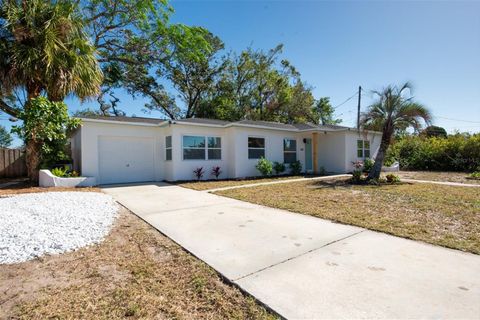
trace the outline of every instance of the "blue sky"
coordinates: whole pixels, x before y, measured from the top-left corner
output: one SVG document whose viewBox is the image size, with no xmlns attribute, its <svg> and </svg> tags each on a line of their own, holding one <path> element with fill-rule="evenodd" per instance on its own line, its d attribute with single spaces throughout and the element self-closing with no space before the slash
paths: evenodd
<svg viewBox="0 0 480 320">
<path fill-rule="evenodd" d="M 249 46 L 267 50 L 283 42 L 284 56 L 300 71 L 304 80 L 314 87 L 314 97 L 329 96 L 334 106 L 340 104 L 357 91 L 359 84 L 366 90 L 362 100 L 362 109 L 366 108 L 371 100 L 370 89 L 380 89 L 385 85 L 412 81 L 416 99 L 430 108 L 434 116 L 434 123 L 444 127 L 450 132 L 454 130 L 480 132 L 480 2 L 355 1 L 350 2 L 308 1 L 174 1 L 170 2 L 176 11 L 171 21 L 205 27 L 224 40 L 227 50 L 239 51 Z M 337 115 L 341 117 L 346 125 L 354 125 L 356 120 L 356 97 L 337 109 Z M 133 100 L 125 96 L 121 108 L 131 115 L 143 116 L 141 99 Z M 72 111 L 82 107 L 72 98 L 67 101 Z M 0 120 L 1 124 L 8 125 L 8 121 Z M 153 112 L 152 117 L 161 115 Z"/>
</svg>

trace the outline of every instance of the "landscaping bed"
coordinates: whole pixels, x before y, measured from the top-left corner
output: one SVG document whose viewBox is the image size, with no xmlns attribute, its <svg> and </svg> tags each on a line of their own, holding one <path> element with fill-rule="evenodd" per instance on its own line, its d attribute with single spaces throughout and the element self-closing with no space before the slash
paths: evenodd
<svg viewBox="0 0 480 320">
<path fill-rule="evenodd" d="M 186 252 L 180 247 L 125 209 L 121 209 L 111 232 L 101 244 L 60 255 L 51 256 L 13 265 L 0 265 L 0 318 L 54 319 L 123 319 L 127 317 L 153 319 L 273 319 L 274 317 L 257 304 L 252 298 L 244 296 L 239 290 L 223 282 L 213 269 Z"/>
<path fill-rule="evenodd" d="M 469 179 L 469 173 L 459 172 L 447 172 L 425 171 L 402 171 L 394 173 L 402 178 L 409 179 L 424 180 L 446 182 L 450 182 L 472 184 L 480 184 L 480 179 Z"/>
<path fill-rule="evenodd" d="M 83 187 L 79 188 L 65 187 L 51 187 L 47 188 L 41 187 L 36 186 L 26 180 L 17 180 L 9 179 L 3 181 L 3 184 L 7 186 L 3 187 L 0 187 L 0 197 L 8 196 L 16 194 L 32 193 L 47 192 L 53 192 L 51 191 L 60 192 L 70 191 L 81 192 L 99 192 L 101 189 L 94 187 Z M 14 183 L 13 185 L 9 182 Z"/>
<path fill-rule="evenodd" d="M 102 193 L 86 192 L 50 192 L 48 193 L 35 193 L 16 195 L 0 198 L 0 251 L 0 264 L 5 264 L 22 262 L 49 254 L 58 254 L 70 251 L 93 244 L 100 243 L 108 232 L 115 218 L 118 207 L 111 196 Z"/>
<path fill-rule="evenodd" d="M 398 184 L 374 186 L 370 185 L 349 185 L 346 180 L 338 179 L 330 181 L 312 181 L 234 189 L 216 192 L 216 194 L 254 203 L 310 215 L 342 223 L 354 225 L 403 237 L 470 252 L 480 254 L 480 194 L 476 188 L 468 188 L 427 184 Z"/>
</svg>

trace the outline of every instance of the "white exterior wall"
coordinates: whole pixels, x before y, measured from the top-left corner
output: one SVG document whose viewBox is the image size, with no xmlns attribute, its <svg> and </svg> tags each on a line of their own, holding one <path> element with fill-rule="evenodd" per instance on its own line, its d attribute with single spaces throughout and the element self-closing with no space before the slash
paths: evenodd
<svg viewBox="0 0 480 320">
<path fill-rule="evenodd" d="M 174 159 L 178 160 L 174 152 L 175 148 L 173 144 L 173 129 L 171 125 L 169 125 L 164 127 L 160 128 L 160 144 L 159 142 L 160 147 L 159 154 L 159 160 L 163 165 L 163 179 L 169 181 L 174 181 L 174 174 L 173 176 L 174 168 Z M 168 136 L 172 136 L 172 160 L 166 160 L 165 137 Z"/>
<path fill-rule="evenodd" d="M 320 132 L 318 134 L 318 170 L 322 167 L 328 172 L 337 173 L 342 173 L 346 172 L 345 159 L 346 149 L 346 145 L 345 140 L 346 134 L 344 130 L 339 132 L 326 132 L 328 133 Z"/>
<path fill-rule="evenodd" d="M 192 180 L 196 178 L 193 172 L 197 167 L 203 167 L 205 172 L 203 178 L 204 179 L 211 179 L 216 178 L 210 174 L 213 166 L 218 166 L 222 169 L 222 173 L 219 178 L 229 178 L 229 166 L 233 166 L 233 162 L 230 158 L 232 152 L 228 152 L 231 147 L 226 132 L 227 129 L 195 125 L 173 124 L 170 127 L 172 131 L 172 160 L 170 165 L 172 170 L 171 177 L 170 179 L 166 178 L 166 180 Z M 183 136 L 193 136 L 216 137 L 220 137 L 222 150 L 221 153 L 221 160 L 183 160 Z"/>
<path fill-rule="evenodd" d="M 99 158 L 98 141 L 100 136 L 117 137 L 125 137 L 150 138 L 154 140 L 154 147 L 155 179 L 159 181 L 164 179 L 163 174 L 164 169 L 163 166 L 164 161 L 161 161 L 160 155 L 161 145 L 161 128 L 153 126 L 148 126 L 125 123 L 111 123 L 101 122 L 83 121 L 81 131 L 81 143 L 82 147 L 81 154 L 81 174 L 84 176 L 99 177 Z M 121 157 L 121 154 L 112 154 L 111 157 Z M 129 149 L 122 152 L 129 152 Z"/>
<path fill-rule="evenodd" d="M 374 158 L 379 148 L 381 137 L 381 133 L 371 133 L 363 132 L 359 133 L 355 130 L 348 131 L 326 132 L 328 133 L 319 132 L 318 141 L 318 168 L 323 166 L 327 172 L 342 173 L 351 172 L 353 169 L 353 162 L 360 160 L 362 161 L 365 159 L 357 157 L 357 140 L 370 140 L 370 158 Z"/>
<path fill-rule="evenodd" d="M 357 140 L 368 140 L 370 143 L 370 158 L 374 159 L 378 151 L 380 145 L 382 133 L 362 132 L 359 133 L 355 131 L 346 131 L 346 145 L 345 168 L 345 172 L 350 172 L 353 170 L 353 166 L 352 162 L 358 161 L 362 161 L 365 159 L 357 157 Z"/>
<path fill-rule="evenodd" d="M 283 149 L 283 141 L 285 138 L 294 139 L 297 141 L 297 159 L 302 162 L 302 167 L 304 167 L 304 157 L 299 155 L 301 153 L 300 148 L 304 149 L 304 145 L 300 134 L 295 132 L 287 131 L 250 128 L 242 128 L 238 127 L 231 133 L 234 138 L 235 144 L 235 162 L 234 177 L 247 177 L 260 175 L 258 171 L 255 167 L 259 159 L 248 159 L 248 137 L 254 137 L 265 138 L 265 158 L 271 161 L 284 162 Z"/>
<path fill-rule="evenodd" d="M 72 138 L 72 154 L 77 165 L 81 163 L 81 175 L 99 178 L 99 154 L 98 145 L 99 137 L 149 138 L 154 140 L 154 162 L 155 180 L 160 181 L 190 180 L 195 179 L 193 171 L 199 167 L 203 167 L 205 172 L 203 179 L 210 179 L 215 178 L 210 174 L 213 166 L 220 166 L 222 173 L 219 178 L 240 178 L 260 175 L 255 166 L 259 159 L 248 159 L 248 137 L 261 137 L 265 139 L 265 156 L 269 161 L 284 162 L 283 141 L 286 138 L 297 140 L 297 157 L 305 171 L 305 147 L 304 138 L 312 138 L 312 132 L 294 132 L 282 130 L 247 127 L 231 127 L 225 128 L 209 126 L 177 123 L 159 126 L 127 123 L 123 122 L 97 122 L 88 120 L 83 122 L 82 127 Z M 360 133 L 353 131 L 318 132 L 318 169 L 324 167 L 326 171 L 342 173 L 352 171 L 352 161 L 361 160 L 357 158 L 357 139 L 365 139 L 370 141 L 372 159 L 378 150 L 381 137 L 381 133 Z M 184 135 L 221 137 L 222 149 L 222 160 L 183 160 L 182 138 Z M 172 161 L 166 161 L 165 136 L 172 136 Z M 112 154 L 111 157 L 120 157 L 130 150 L 121 150 L 121 154 Z"/>
</svg>

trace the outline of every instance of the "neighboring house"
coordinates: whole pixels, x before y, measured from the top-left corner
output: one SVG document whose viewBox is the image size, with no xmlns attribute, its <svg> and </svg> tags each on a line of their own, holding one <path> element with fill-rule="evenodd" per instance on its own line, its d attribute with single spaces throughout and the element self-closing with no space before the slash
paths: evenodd
<svg viewBox="0 0 480 320">
<path fill-rule="evenodd" d="M 72 138 L 72 153 L 74 160 L 74 168 L 80 171 L 82 175 L 96 177 L 99 184 L 120 183 L 148 181 L 161 181 L 190 180 L 194 178 L 193 171 L 198 167 L 203 167 L 205 171 L 204 179 L 214 178 L 210 174 L 212 166 L 220 166 L 222 171 L 220 178 L 240 178 L 260 175 L 255 166 L 260 156 L 272 161 L 288 163 L 299 160 L 305 172 L 318 173 L 322 168 L 328 172 L 343 173 L 352 171 L 352 162 L 374 156 L 380 144 L 381 136 L 380 132 L 362 131 L 342 126 L 303 124 L 284 124 L 272 122 L 243 120 L 235 122 L 195 118 L 169 121 L 160 119 L 129 117 L 95 117 L 82 119 L 82 125 Z"/>
</svg>

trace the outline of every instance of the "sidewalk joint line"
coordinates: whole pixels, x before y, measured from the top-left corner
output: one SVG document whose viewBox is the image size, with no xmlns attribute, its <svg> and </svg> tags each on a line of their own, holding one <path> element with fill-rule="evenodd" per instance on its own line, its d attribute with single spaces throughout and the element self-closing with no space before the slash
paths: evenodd
<svg viewBox="0 0 480 320">
<path fill-rule="evenodd" d="M 195 206 L 179 208 L 168 210 L 158 211 L 146 213 L 145 213 L 141 215 L 148 216 L 154 214 L 158 214 L 169 213 L 177 211 L 206 208 L 213 207 L 226 204 L 231 203 L 231 201 L 224 201 L 226 202 L 221 202 L 213 204 L 204 205 L 200 206 Z M 138 210 L 131 209 L 130 206 L 125 203 L 121 200 L 115 200 L 118 202 L 123 206 L 129 210 L 133 212 L 138 211 Z"/>
<path fill-rule="evenodd" d="M 334 240 L 321 246 L 317 248 L 312 249 L 305 252 L 289 258 L 281 261 L 277 263 L 267 266 L 245 275 L 235 279 L 232 279 L 232 281 L 238 281 L 251 276 L 255 274 L 266 270 L 276 266 L 287 262 L 305 255 L 318 250 L 326 247 L 338 242 L 355 236 L 368 230 L 364 229 L 339 239 Z"/>
</svg>

